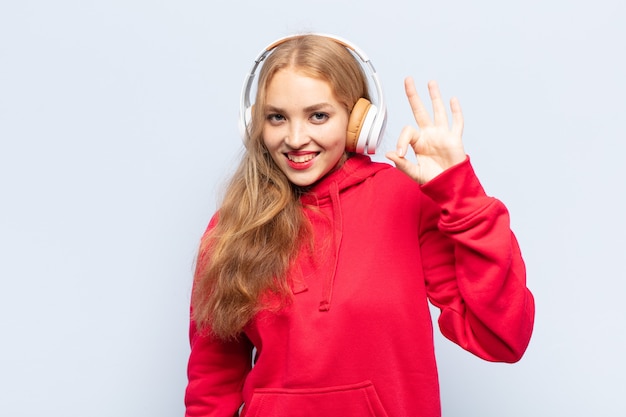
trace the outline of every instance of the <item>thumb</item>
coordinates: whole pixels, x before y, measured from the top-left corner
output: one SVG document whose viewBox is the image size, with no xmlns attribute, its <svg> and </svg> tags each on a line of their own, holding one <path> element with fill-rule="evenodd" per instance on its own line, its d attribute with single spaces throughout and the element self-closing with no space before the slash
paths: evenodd
<svg viewBox="0 0 626 417">
<path fill-rule="evenodd" d="M 403 157 L 401 157 L 395 152 L 391 151 L 386 153 L 386 158 L 392 161 L 399 170 L 407 174 L 409 174 L 412 164 L 410 161 Z"/>
</svg>

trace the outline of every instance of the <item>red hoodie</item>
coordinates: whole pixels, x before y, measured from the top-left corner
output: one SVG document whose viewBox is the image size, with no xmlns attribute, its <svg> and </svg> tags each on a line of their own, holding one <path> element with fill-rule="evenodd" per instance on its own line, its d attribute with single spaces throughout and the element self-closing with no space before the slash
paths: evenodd
<svg viewBox="0 0 626 417">
<path fill-rule="evenodd" d="M 499 200 L 486 196 L 467 159 L 421 187 L 391 165 L 371 162 L 367 156 L 354 156 L 318 183 L 301 199 L 314 230 L 314 251 L 303 250 L 289 277 L 294 295 L 293 302 L 280 311 L 258 313 L 237 342 L 223 342 L 197 333 L 193 321 L 190 328 L 191 351 L 188 368 L 189 381 L 185 397 L 187 417 L 233 417 L 243 403 L 242 415 L 249 417 L 349 416 L 428 417 L 440 416 L 439 389 L 428 300 L 442 310 L 438 320 L 442 334 L 473 354 L 490 361 L 514 362 L 520 359 L 530 339 L 534 318 L 534 300 L 525 283 L 525 269 L 515 237 L 510 230 L 508 212 Z M 254 346 L 256 353 L 254 367 L 251 358 Z"/>
</svg>

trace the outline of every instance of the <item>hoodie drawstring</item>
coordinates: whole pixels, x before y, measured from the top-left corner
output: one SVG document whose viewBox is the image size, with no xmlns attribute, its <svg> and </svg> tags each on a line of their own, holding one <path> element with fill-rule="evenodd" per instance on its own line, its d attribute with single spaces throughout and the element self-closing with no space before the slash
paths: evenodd
<svg viewBox="0 0 626 417">
<path fill-rule="evenodd" d="M 319 311 L 329 311 L 332 295 L 332 294 L 339 256 L 339 252 L 342 239 L 343 228 L 341 208 L 339 196 L 339 188 L 337 183 L 333 182 L 330 186 L 330 198 L 332 205 L 333 218 L 332 231 L 332 235 L 333 249 L 331 254 L 333 258 L 331 261 L 332 267 L 323 284 L 322 295 L 322 299 L 319 307 Z"/>
</svg>

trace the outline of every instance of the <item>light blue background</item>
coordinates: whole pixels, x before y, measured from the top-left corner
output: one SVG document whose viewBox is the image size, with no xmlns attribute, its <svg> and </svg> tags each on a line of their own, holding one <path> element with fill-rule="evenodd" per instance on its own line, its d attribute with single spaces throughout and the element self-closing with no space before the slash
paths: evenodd
<svg viewBox="0 0 626 417">
<path fill-rule="evenodd" d="M 392 149 L 402 126 L 413 122 L 401 88 L 404 76 L 413 75 L 423 95 L 428 79 L 438 79 L 444 95 L 460 97 L 466 120 L 464 141 L 486 190 L 507 203 L 527 262 L 529 284 L 537 300 L 536 330 L 527 354 L 518 365 L 485 363 L 437 336 L 444 416 L 625 416 L 626 286 L 623 265 L 626 254 L 625 142 L 625 7 L 622 1 L 398 1 L 153 1 L 3 0 L 0 13 L 0 416 L 182 417 L 187 353 L 187 316 L 192 268 L 197 242 L 215 208 L 222 183 L 232 170 L 241 148 L 236 122 L 241 82 L 253 59 L 264 46 L 282 35 L 310 30 L 340 34 L 366 50 L 381 76 L 390 108 L 385 150 Z"/>
</svg>

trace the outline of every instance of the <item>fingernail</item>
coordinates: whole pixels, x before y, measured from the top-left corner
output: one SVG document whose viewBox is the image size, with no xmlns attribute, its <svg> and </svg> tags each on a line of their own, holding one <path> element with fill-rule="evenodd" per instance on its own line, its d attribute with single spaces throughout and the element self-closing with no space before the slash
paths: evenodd
<svg viewBox="0 0 626 417">
<path fill-rule="evenodd" d="M 401 157 L 403 157 L 404 153 L 404 152 L 403 148 L 399 147 L 398 147 L 396 151 L 397 155 Z"/>
</svg>

